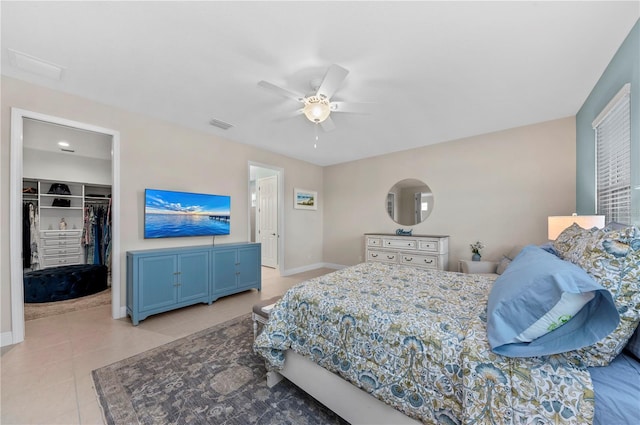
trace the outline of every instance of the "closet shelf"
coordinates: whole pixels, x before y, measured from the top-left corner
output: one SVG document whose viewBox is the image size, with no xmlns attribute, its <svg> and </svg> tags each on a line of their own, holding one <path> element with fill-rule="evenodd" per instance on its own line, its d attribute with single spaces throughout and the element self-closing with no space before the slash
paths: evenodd
<svg viewBox="0 0 640 425">
<path fill-rule="evenodd" d="M 49 206 L 42 205 L 38 208 L 43 209 L 62 210 L 81 210 L 84 208 L 82 207 L 67 207 Z"/>
<path fill-rule="evenodd" d="M 78 199 L 82 199 L 84 197 L 81 195 L 69 195 L 51 194 L 43 193 L 39 195 L 42 198 L 57 198 L 72 199 L 74 198 Z"/>
</svg>

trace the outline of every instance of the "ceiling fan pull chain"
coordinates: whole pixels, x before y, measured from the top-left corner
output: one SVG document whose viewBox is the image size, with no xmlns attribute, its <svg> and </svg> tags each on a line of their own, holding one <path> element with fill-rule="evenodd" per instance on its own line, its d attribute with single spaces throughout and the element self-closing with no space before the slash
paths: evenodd
<svg viewBox="0 0 640 425">
<path fill-rule="evenodd" d="M 315 131 L 315 135 L 314 148 L 315 150 L 317 147 L 317 143 L 319 139 L 318 132 L 318 130 L 319 122 L 316 122 L 314 126 Z"/>
</svg>

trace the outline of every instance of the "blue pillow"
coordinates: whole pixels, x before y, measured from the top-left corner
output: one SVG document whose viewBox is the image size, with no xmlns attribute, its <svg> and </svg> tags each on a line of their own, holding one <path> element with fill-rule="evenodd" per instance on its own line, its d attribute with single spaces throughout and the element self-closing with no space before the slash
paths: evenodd
<svg viewBox="0 0 640 425">
<path fill-rule="evenodd" d="M 619 315 L 609 291 L 597 283 L 581 268 L 533 245 L 529 245 L 516 257 L 502 275 L 497 278 L 489 296 L 487 314 L 488 320 L 487 329 L 490 346 L 495 353 L 510 357 L 524 357 L 548 355 L 574 350 L 590 345 L 603 338 L 615 329 L 619 322 Z M 560 316 L 543 332 L 533 332 L 537 335 L 524 343 L 522 336 L 537 328 L 548 319 L 549 314 L 555 314 L 565 306 L 568 298 L 574 299 L 571 303 L 572 311 Z M 576 307 L 575 299 L 583 300 Z"/>
<path fill-rule="evenodd" d="M 627 344 L 626 348 L 638 359 L 640 360 L 640 325 L 635 331 L 634 333 Z"/>
</svg>

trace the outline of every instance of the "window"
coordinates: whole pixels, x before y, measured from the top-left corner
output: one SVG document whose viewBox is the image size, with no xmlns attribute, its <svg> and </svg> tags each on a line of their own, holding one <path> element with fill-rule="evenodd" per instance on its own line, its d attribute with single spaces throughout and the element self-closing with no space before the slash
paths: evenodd
<svg viewBox="0 0 640 425">
<path fill-rule="evenodd" d="M 626 84 L 609 103 L 593 122 L 596 140 L 596 191 L 597 213 L 605 216 L 606 222 L 631 223 L 631 191 L 630 152 L 631 145 L 630 134 L 630 84 Z"/>
</svg>

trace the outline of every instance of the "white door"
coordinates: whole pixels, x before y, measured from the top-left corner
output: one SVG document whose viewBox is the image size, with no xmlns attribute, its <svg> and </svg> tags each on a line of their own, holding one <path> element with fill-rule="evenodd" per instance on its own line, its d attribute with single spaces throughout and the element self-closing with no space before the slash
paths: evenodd
<svg viewBox="0 0 640 425">
<path fill-rule="evenodd" d="M 263 266 L 276 268 L 278 265 L 278 185 L 277 176 L 273 176 L 262 178 L 257 180 L 257 202 L 258 210 L 256 215 L 257 219 L 256 229 L 257 241 L 261 243 L 262 261 Z"/>
</svg>

